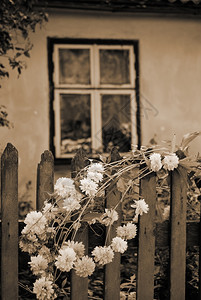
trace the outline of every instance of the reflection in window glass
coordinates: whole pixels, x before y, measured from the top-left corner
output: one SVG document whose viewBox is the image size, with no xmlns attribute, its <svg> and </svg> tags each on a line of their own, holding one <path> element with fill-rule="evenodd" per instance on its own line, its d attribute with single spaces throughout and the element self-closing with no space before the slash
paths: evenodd
<svg viewBox="0 0 201 300">
<path fill-rule="evenodd" d="M 101 49 L 99 53 L 100 53 L 100 83 L 103 84 L 129 84 L 130 82 L 129 65 L 129 50 L 106 50 Z"/>
<path fill-rule="evenodd" d="M 89 49 L 59 49 L 59 83 L 62 84 L 90 84 L 90 56 Z"/>
<path fill-rule="evenodd" d="M 108 95 L 104 94 L 106 95 L 102 95 L 102 107 L 101 111 L 102 115 L 102 128 L 103 150 L 104 152 L 108 152 L 114 147 L 112 146 L 117 146 L 120 152 L 128 152 L 131 148 L 131 106 L 130 95 Z"/>
<path fill-rule="evenodd" d="M 61 154 L 68 153 L 73 153 L 82 146 L 87 152 L 91 152 L 91 134 L 90 103 L 90 94 L 60 94 L 60 111 L 61 133 Z"/>
</svg>

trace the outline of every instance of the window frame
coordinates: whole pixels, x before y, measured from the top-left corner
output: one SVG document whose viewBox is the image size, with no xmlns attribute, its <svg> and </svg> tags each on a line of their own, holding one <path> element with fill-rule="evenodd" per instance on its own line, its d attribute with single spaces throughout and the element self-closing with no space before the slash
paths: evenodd
<svg viewBox="0 0 201 300">
<path fill-rule="evenodd" d="M 55 141 L 56 137 L 55 118 L 54 110 L 55 106 L 55 95 L 60 92 L 55 89 L 61 88 L 63 92 L 71 93 L 73 90 L 73 85 L 71 84 L 67 86 L 65 85 L 62 86 L 57 84 L 59 82 L 55 82 L 55 72 L 56 70 L 54 62 L 55 58 L 55 46 L 58 48 L 69 48 L 70 46 L 73 48 L 81 48 L 90 49 L 96 45 L 97 49 L 133 49 L 129 52 L 133 54 L 133 60 L 131 69 L 134 75 L 130 74 L 130 80 L 132 87 L 132 95 L 133 95 L 131 103 L 131 111 L 133 118 L 131 133 L 135 132 L 134 144 L 137 144 L 139 148 L 141 143 L 140 108 L 139 79 L 139 42 L 136 40 L 108 40 L 104 39 L 102 40 L 92 39 L 52 38 L 50 37 L 47 39 L 48 43 L 48 59 L 49 73 L 50 95 L 50 149 L 55 157 L 55 164 L 63 164 L 64 162 L 68 163 L 74 155 L 74 153 L 64 154 L 66 155 L 61 157 L 56 149 L 56 145 Z M 130 89 L 130 86 L 126 85 L 117 87 L 117 85 L 102 85 L 99 88 L 96 84 L 96 93 L 105 93 L 111 94 L 127 94 L 126 89 Z M 84 85 L 74 85 L 74 88 L 84 89 L 86 94 L 91 93 L 91 87 Z M 94 104 L 95 100 L 91 102 L 91 115 L 94 116 L 93 111 L 97 109 L 98 104 L 101 110 L 100 99 L 99 100 L 99 105 L 96 98 L 96 108 Z M 93 67 L 91 70 L 91 86 L 93 83 Z M 96 127 L 92 125 L 92 127 L 97 133 Z M 93 117 L 91 120 L 91 124 L 93 124 Z M 80 89 L 77 93 L 82 93 Z M 93 153 L 89 156 L 94 157 Z M 92 141 L 94 135 L 92 132 Z M 120 89 L 124 89 L 121 93 Z M 101 121 L 101 114 L 99 114 L 100 118 Z"/>
</svg>

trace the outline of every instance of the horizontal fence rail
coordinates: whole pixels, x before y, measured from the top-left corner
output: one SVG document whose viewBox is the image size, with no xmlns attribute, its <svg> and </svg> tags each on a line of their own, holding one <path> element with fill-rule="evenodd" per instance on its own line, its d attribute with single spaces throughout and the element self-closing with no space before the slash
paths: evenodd
<svg viewBox="0 0 201 300">
<path fill-rule="evenodd" d="M 154 300 L 154 276 L 155 248 L 169 247 L 170 251 L 170 279 L 170 300 L 185 300 L 186 254 L 186 248 L 192 246 L 200 246 L 201 235 L 200 222 L 190 221 L 186 223 L 186 212 L 187 194 L 186 179 L 187 175 L 183 169 L 171 171 L 170 193 L 171 203 L 170 220 L 164 222 L 156 223 L 156 202 L 157 198 L 156 187 L 156 178 L 154 174 L 151 174 L 141 180 L 140 185 L 140 191 L 141 195 L 146 201 L 149 206 L 149 213 L 140 216 L 137 233 L 137 237 L 129 242 L 129 247 L 138 249 L 137 272 L 137 300 Z M 18 236 L 19 232 L 18 211 L 18 153 L 14 145 L 8 144 L 3 153 L 1 159 L 1 300 L 14 300 L 18 299 Z M 54 190 L 54 159 L 51 151 L 45 151 L 41 156 L 41 160 L 37 168 L 37 177 L 36 198 L 37 209 L 41 209 L 45 200 Z M 106 300 L 120 300 L 120 274 L 121 256 L 116 252 L 113 262 L 105 266 L 104 271 L 104 281 L 103 298 Z M 88 279 L 79 277 L 71 270 L 71 300 L 88 300 Z M 86 249 L 94 247 L 94 243 L 93 231 L 88 228 L 87 223 L 83 223 L 79 234 L 77 235 L 76 240 L 84 242 Z M 72 161 L 72 177 L 76 176 L 77 172 L 88 164 L 88 160 L 84 151 L 80 149 Z M 106 207 L 110 208 L 120 201 L 121 195 L 113 182 L 108 188 L 106 192 Z M 118 207 L 119 220 L 112 227 L 108 241 L 109 243 L 116 234 L 116 227 L 121 224 L 121 206 Z M 120 156 L 117 150 L 113 149 L 111 156 L 111 161 L 119 160 Z M 201 291 L 198 298 L 201 300 Z M 22 221 L 19 228 L 23 227 Z"/>
</svg>

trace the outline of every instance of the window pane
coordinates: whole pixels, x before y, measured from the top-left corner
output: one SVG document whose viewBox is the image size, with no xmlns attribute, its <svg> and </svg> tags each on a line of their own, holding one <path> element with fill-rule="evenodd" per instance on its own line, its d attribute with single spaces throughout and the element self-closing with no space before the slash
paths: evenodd
<svg viewBox="0 0 201 300">
<path fill-rule="evenodd" d="M 128 152 L 131 148 L 131 106 L 130 95 L 102 95 L 102 132 L 103 144 L 104 152 L 108 152 L 114 147 L 112 146 L 117 146 L 120 152 Z"/>
<path fill-rule="evenodd" d="M 76 152 L 76 150 L 82 146 L 87 152 L 91 152 L 91 129 L 90 106 L 90 95 L 86 94 L 60 94 L 60 103 L 61 141 L 61 154 L 67 153 L 71 153 Z"/>
<path fill-rule="evenodd" d="M 100 83 L 103 84 L 129 84 L 130 82 L 129 65 L 129 50 L 105 50 L 101 49 L 100 52 Z"/>
<path fill-rule="evenodd" d="M 59 49 L 59 83 L 62 84 L 90 84 L 90 54 L 89 49 Z"/>
</svg>

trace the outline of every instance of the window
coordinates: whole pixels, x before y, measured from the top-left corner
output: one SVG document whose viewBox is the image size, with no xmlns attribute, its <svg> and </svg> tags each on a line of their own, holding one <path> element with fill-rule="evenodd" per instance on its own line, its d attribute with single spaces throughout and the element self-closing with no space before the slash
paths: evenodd
<svg viewBox="0 0 201 300">
<path fill-rule="evenodd" d="M 76 150 L 82 146 L 88 153 L 107 152 L 114 146 L 118 147 L 120 152 L 126 152 L 130 150 L 133 143 L 137 144 L 136 137 L 136 89 L 135 85 L 136 79 L 134 46 L 130 45 L 79 44 L 55 44 L 53 46 L 53 54 L 54 72 L 53 76 L 54 88 L 54 145 L 56 158 L 65 158 L 72 157 Z"/>
</svg>

